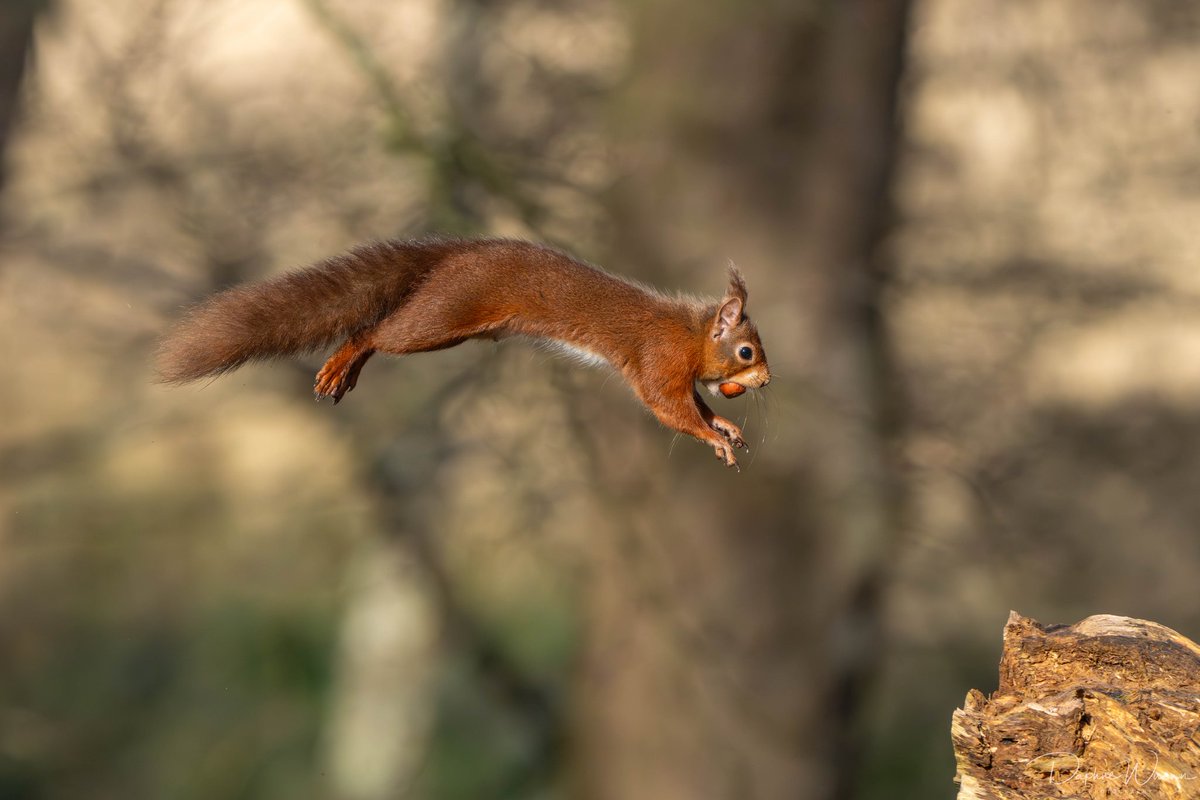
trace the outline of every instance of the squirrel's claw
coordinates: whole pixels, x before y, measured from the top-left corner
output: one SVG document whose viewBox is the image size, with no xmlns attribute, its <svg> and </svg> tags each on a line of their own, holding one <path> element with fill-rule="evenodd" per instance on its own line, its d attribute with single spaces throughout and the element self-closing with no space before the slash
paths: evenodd
<svg viewBox="0 0 1200 800">
<path fill-rule="evenodd" d="M 713 443 L 713 445 L 716 457 L 724 463 L 728 467 L 733 467 L 737 468 L 737 461 L 732 446 L 725 442 Z"/>
</svg>

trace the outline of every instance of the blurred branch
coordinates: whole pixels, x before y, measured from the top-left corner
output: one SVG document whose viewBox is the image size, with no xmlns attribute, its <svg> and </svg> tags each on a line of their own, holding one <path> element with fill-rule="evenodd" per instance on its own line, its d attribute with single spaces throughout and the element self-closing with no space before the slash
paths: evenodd
<svg viewBox="0 0 1200 800">
<path fill-rule="evenodd" d="M 1039 260 L 1015 259 L 996 264 L 993 268 L 976 268 L 969 270 L 926 270 L 917 271 L 894 283 L 908 291 L 917 292 L 928 288 L 955 289 L 984 296 L 994 296 L 1001 293 L 1034 297 L 1062 303 L 1073 300 L 1078 306 L 1106 310 L 1151 299 L 1175 305 L 1191 305 L 1200 303 L 1200 295 L 1190 295 L 1141 270 L 1134 264 L 1122 264 L 1117 268 L 1106 271 L 1096 270 L 1095 265 L 1052 263 Z M 1056 305 L 1055 314 L 1061 314 L 1063 309 Z"/>
<path fill-rule="evenodd" d="M 87 54 L 94 62 L 86 77 L 95 96 L 103 99 L 102 107 L 118 166 L 110 173 L 119 180 L 129 181 L 134 175 L 154 186 L 178 186 L 183 180 L 183 171 L 174 158 L 151 133 L 153 128 L 144 105 L 134 97 L 132 83 L 138 75 L 161 69 L 167 40 L 166 27 L 172 0 L 152 0 L 136 24 L 130 25 L 130 33 L 110 52 L 100 41 L 96 31 L 83 31 L 89 42 Z"/>
<path fill-rule="evenodd" d="M 151 108 L 135 94 L 138 77 L 163 69 L 167 51 L 182 45 L 168 35 L 174 0 L 152 0 L 127 36 L 114 47 L 102 45 L 93 31 L 88 54 L 94 62 L 86 77 L 95 96 L 101 99 L 112 160 L 92 164 L 78 188 L 105 203 L 113 192 L 149 188 L 162 198 L 164 206 L 175 212 L 177 228 L 195 240 L 203 255 L 203 282 L 186 293 L 198 295 L 247 279 L 263 256 L 263 227 L 255 217 L 262 213 L 263 204 L 249 201 L 244 186 L 237 203 L 213 202 L 208 179 L 233 180 L 246 174 L 248 187 L 270 184 L 260 179 L 263 155 L 236 141 L 221 137 L 212 149 L 197 144 L 174 149 L 151 116 Z M 195 87 L 183 86 L 177 93 L 194 117 L 193 127 L 225 130 L 222 102 L 215 100 L 206 103 L 195 96 Z M 183 76 L 173 75 L 175 82 L 187 84 Z M 162 272 L 161 268 L 147 270 L 144 276 Z"/>
<path fill-rule="evenodd" d="M 431 203 L 434 222 L 457 232 L 475 232 L 472 215 L 464 212 L 456 200 L 459 186 L 463 181 L 477 181 L 487 192 L 508 202 L 530 229 L 541 234 L 546 211 L 543 205 L 525 190 L 516 174 L 491 153 L 487 145 L 471 132 L 458 115 L 454 114 L 440 135 L 422 134 L 414 122 L 400 91 L 387 69 L 364 38 L 359 34 L 323 0 L 299 0 L 309 11 L 317 23 L 332 36 L 367 80 L 380 102 L 387 117 L 386 145 L 391 150 L 416 154 L 429 160 L 434 168 Z"/>
<path fill-rule="evenodd" d="M 320 26 L 333 37 L 368 81 L 384 108 L 389 124 L 387 139 L 389 146 L 396 149 L 406 149 L 429 155 L 432 149 L 427 141 L 417 132 L 394 81 L 384 64 L 378 59 L 363 37 L 330 8 L 326 0 L 300 0 Z"/>
</svg>

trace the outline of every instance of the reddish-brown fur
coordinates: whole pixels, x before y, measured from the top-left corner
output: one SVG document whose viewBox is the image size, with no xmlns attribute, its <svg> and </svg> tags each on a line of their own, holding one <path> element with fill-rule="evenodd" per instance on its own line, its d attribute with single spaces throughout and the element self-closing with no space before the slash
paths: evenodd
<svg viewBox="0 0 1200 800">
<path fill-rule="evenodd" d="M 315 392 L 338 401 L 355 386 L 361 368 L 375 351 L 397 355 L 452 347 L 468 339 L 522 335 L 556 341 L 604 359 L 624 376 L 641 399 L 664 424 L 710 444 L 725 463 L 734 465 L 733 449 L 746 446 L 736 425 L 710 412 L 693 388 L 698 380 L 716 392 L 719 385 L 733 383 L 750 388 L 765 385 L 770 376 L 756 330 L 744 313 L 745 285 L 732 269 L 730 289 L 721 303 L 709 303 L 667 297 L 542 246 L 522 241 L 430 239 L 366 245 L 298 272 L 220 292 L 186 314 L 160 346 L 158 364 L 163 380 L 179 383 L 232 370 L 250 360 L 297 355 L 346 340 L 318 373 Z"/>
</svg>

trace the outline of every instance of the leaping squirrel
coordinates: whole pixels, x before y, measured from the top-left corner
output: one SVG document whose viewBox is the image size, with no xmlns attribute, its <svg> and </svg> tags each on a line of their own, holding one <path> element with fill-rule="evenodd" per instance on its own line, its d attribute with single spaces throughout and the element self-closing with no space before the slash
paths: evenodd
<svg viewBox="0 0 1200 800">
<path fill-rule="evenodd" d="M 729 288 L 721 301 L 709 302 L 667 296 L 584 263 L 548 247 L 519 240 L 435 238 L 367 244 L 304 269 L 222 291 L 191 309 L 160 343 L 157 366 L 164 382 L 180 383 L 231 371 L 251 360 L 300 355 L 346 340 L 316 375 L 315 395 L 339 401 L 355 387 L 364 364 L 376 352 L 399 355 L 453 347 L 468 339 L 522 335 L 550 341 L 590 360 L 604 362 L 621 373 L 642 401 L 664 425 L 708 443 L 727 466 L 736 465 L 734 450 L 746 447 L 740 427 L 709 410 L 694 387 L 697 381 L 713 393 L 733 397 L 768 384 L 770 373 L 757 330 L 745 313 L 747 290 L 740 273 L 731 266 Z"/>
</svg>

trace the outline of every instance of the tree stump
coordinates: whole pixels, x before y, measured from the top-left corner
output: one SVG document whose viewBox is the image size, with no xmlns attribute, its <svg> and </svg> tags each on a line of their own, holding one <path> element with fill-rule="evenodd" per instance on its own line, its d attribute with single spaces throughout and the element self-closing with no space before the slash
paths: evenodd
<svg viewBox="0 0 1200 800">
<path fill-rule="evenodd" d="M 1153 798 L 1160 800 L 1200 797 L 1200 645 L 1157 623 L 1110 615 L 1091 616 L 1074 625 L 1041 625 L 1012 611 L 1005 628 L 999 687 L 989 698 L 973 688 L 953 715 L 952 735 L 961 800 L 1010 800 L 1036 798 Z"/>
</svg>

